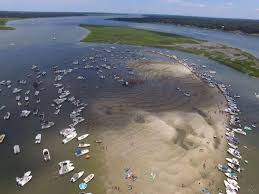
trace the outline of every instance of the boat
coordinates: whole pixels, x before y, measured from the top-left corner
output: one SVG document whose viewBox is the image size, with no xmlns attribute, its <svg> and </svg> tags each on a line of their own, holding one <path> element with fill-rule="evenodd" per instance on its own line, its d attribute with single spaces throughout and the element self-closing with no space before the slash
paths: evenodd
<svg viewBox="0 0 259 194">
<path fill-rule="evenodd" d="M 24 117 L 25 118 L 29 116 L 31 112 L 31 111 L 26 110 L 22 110 L 21 115 L 20 113 L 20 117 Z"/>
<path fill-rule="evenodd" d="M 90 134 L 85 134 L 83 135 L 82 135 L 78 137 L 77 138 L 78 141 L 80 141 L 88 137 L 89 135 Z"/>
<path fill-rule="evenodd" d="M 58 98 L 52 101 L 58 105 L 62 104 L 63 102 L 67 100 L 67 98 Z"/>
<path fill-rule="evenodd" d="M 75 182 L 81 178 L 83 176 L 84 172 L 85 171 L 81 171 L 77 173 L 76 173 L 71 177 L 70 181 L 74 183 Z"/>
<path fill-rule="evenodd" d="M 229 178 L 227 178 L 227 181 L 232 185 L 238 188 L 239 190 L 240 188 L 240 186 L 239 186 L 237 181 Z"/>
<path fill-rule="evenodd" d="M 235 149 L 231 148 L 230 147 L 227 151 L 228 153 L 237 158 L 240 159 L 243 157 L 241 156 L 239 151 Z"/>
<path fill-rule="evenodd" d="M 94 177 L 94 174 L 89 174 L 84 180 L 84 181 L 86 184 L 90 182 Z"/>
<path fill-rule="evenodd" d="M 231 143 L 228 143 L 229 146 L 234 149 L 238 149 L 238 146 Z"/>
<path fill-rule="evenodd" d="M 235 137 L 235 135 L 234 131 L 228 131 L 230 132 L 226 132 L 225 135 L 229 137 Z"/>
<path fill-rule="evenodd" d="M 40 144 L 41 142 L 41 136 L 42 138 L 41 134 L 37 134 L 35 138 L 35 144 Z"/>
<path fill-rule="evenodd" d="M 22 89 L 16 88 L 14 88 L 12 92 L 14 94 L 18 93 L 22 91 Z"/>
<path fill-rule="evenodd" d="M 19 95 L 17 96 L 16 97 L 16 101 L 20 101 L 21 96 Z"/>
<path fill-rule="evenodd" d="M 259 98 L 259 93 L 255 93 L 255 96 L 258 100 Z"/>
<path fill-rule="evenodd" d="M 41 124 L 41 129 L 47 129 L 51 127 L 56 123 L 53 122 L 45 122 Z"/>
<path fill-rule="evenodd" d="M 11 112 L 7 112 L 4 117 L 4 120 L 8 120 L 9 119 L 11 114 L 9 113 Z"/>
<path fill-rule="evenodd" d="M 90 144 L 83 143 L 79 143 L 78 148 L 83 148 L 90 147 Z"/>
<path fill-rule="evenodd" d="M 62 143 L 65 144 L 69 142 L 74 139 L 77 135 L 77 134 L 75 131 L 70 134 L 68 135 L 67 136 L 66 138 L 62 140 Z"/>
<path fill-rule="evenodd" d="M 60 132 L 60 135 L 64 136 L 65 137 L 66 137 L 70 134 L 75 131 L 75 128 L 73 127 L 69 128 L 62 129 Z"/>
<path fill-rule="evenodd" d="M 63 91 L 61 95 L 58 97 L 61 99 L 66 98 L 69 94 L 70 96 L 70 91 L 66 90 L 67 91 Z"/>
<path fill-rule="evenodd" d="M 238 172 L 240 172 L 241 171 L 239 165 L 234 164 L 232 163 L 228 163 L 228 166 L 234 170 Z"/>
<path fill-rule="evenodd" d="M 0 137 L 0 143 L 3 143 L 4 140 L 6 135 L 5 134 L 1 134 Z"/>
<path fill-rule="evenodd" d="M 224 165 L 218 164 L 217 169 L 218 167 L 218 170 L 224 173 L 228 173 L 226 172 L 230 173 L 233 171 L 226 165 Z"/>
<path fill-rule="evenodd" d="M 75 156 L 78 157 L 80 157 L 81 156 L 89 153 L 89 150 L 87 149 L 81 149 L 77 148 L 75 152 Z"/>
<path fill-rule="evenodd" d="M 44 161 L 48 161 L 51 160 L 50 153 L 48 149 L 43 149 L 43 155 Z"/>
<path fill-rule="evenodd" d="M 244 131 L 240 128 L 233 128 L 233 131 L 240 134 L 245 135 L 246 135 L 246 132 Z"/>
<path fill-rule="evenodd" d="M 239 159 L 234 158 L 230 159 L 232 158 L 226 158 L 227 161 L 233 164 L 240 165 L 239 161 L 237 160 Z"/>
<path fill-rule="evenodd" d="M 19 145 L 14 145 L 13 150 L 14 148 L 14 154 L 16 154 L 20 153 L 20 149 Z"/>
<path fill-rule="evenodd" d="M 75 167 L 74 167 L 72 162 L 69 160 L 64 160 L 66 161 L 59 162 L 59 175 L 63 175 L 68 173 L 74 170 Z"/>
<path fill-rule="evenodd" d="M 29 182 L 32 178 L 31 171 L 29 171 L 23 174 L 25 175 L 22 177 L 16 177 L 16 181 L 17 185 L 22 187 Z"/>
<path fill-rule="evenodd" d="M 238 192 L 238 188 L 229 183 L 228 181 L 224 180 L 224 182 L 226 189 L 227 190 L 231 191 L 232 194 L 237 193 Z"/>
<path fill-rule="evenodd" d="M 236 173 L 231 172 L 233 173 L 226 172 L 228 173 L 225 173 L 226 176 L 231 179 L 237 180 L 238 179 Z"/>
</svg>

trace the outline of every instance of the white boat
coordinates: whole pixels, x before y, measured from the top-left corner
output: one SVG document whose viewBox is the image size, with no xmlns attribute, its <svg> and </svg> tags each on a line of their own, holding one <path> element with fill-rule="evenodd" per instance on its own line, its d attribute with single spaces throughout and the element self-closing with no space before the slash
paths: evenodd
<svg viewBox="0 0 259 194">
<path fill-rule="evenodd" d="M 74 167 L 72 162 L 70 160 L 66 160 L 58 163 L 59 167 L 59 175 L 63 175 L 68 173 L 74 170 L 75 167 Z"/>
<path fill-rule="evenodd" d="M 53 126 L 54 126 L 55 123 L 53 122 L 45 122 L 41 124 L 41 129 L 47 129 Z"/>
<path fill-rule="evenodd" d="M 237 181 L 229 178 L 227 178 L 227 181 L 232 185 L 239 189 L 240 189 L 240 186 L 239 186 Z"/>
<path fill-rule="evenodd" d="M 44 161 L 48 161 L 51 160 L 50 153 L 48 149 L 43 149 L 43 155 Z"/>
<path fill-rule="evenodd" d="M 5 138 L 5 134 L 1 134 L 0 137 L 0 143 L 2 143 L 3 142 Z"/>
<path fill-rule="evenodd" d="M 233 144 L 229 142 L 228 144 L 231 148 L 236 149 L 238 149 L 238 146 Z"/>
<path fill-rule="evenodd" d="M 240 165 L 239 161 L 237 160 L 239 159 L 234 158 L 230 159 L 232 158 L 226 158 L 227 161 L 233 164 Z"/>
<path fill-rule="evenodd" d="M 259 99 L 259 93 L 255 93 L 256 98 Z"/>
<path fill-rule="evenodd" d="M 85 134 L 83 135 L 82 135 L 78 137 L 77 138 L 78 141 L 80 141 L 88 137 L 89 135 L 90 134 Z"/>
<path fill-rule="evenodd" d="M 238 192 L 238 188 L 236 188 L 236 187 L 232 185 L 228 182 L 225 180 L 224 179 L 224 183 L 226 188 L 226 190 L 232 191 L 230 192 L 233 194 Z"/>
<path fill-rule="evenodd" d="M 237 180 L 237 175 L 234 173 L 230 173 L 229 172 L 225 173 L 226 176 L 231 179 Z"/>
<path fill-rule="evenodd" d="M 29 101 L 29 97 L 27 96 L 25 96 L 25 101 Z"/>
<path fill-rule="evenodd" d="M 26 110 L 22 110 L 22 113 L 21 111 L 20 117 L 25 117 L 25 118 L 29 116 L 31 112 L 31 111 Z"/>
<path fill-rule="evenodd" d="M 229 137 L 235 137 L 235 135 L 234 131 L 229 131 L 231 132 L 226 132 L 225 135 Z"/>
<path fill-rule="evenodd" d="M 77 134 L 75 131 L 70 134 L 68 135 L 67 136 L 66 138 L 62 140 L 62 143 L 65 144 L 69 142 L 74 139 L 77 135 Z"/>
<path fill-rule="evenodd" d="M 78 148 L 83 148 L 90 147 L 90 144 L 84 143 L 79 143 Z"/>
<path fill-rule="evenodd" d="M 31 171 L 29 171 L 23 174 L 25 175 L 22 177 L 16 177 L 16 181 L 17 185 L 22 187 L 23 186 L 29 182 L 32 178 Z"/>
<path fill-rule="evenodd" d="M 76 149 L 75 154 L 76 157 L 79 157 L 89 153 L 89 150 L 87 149 Z"/>
<path fill-rule="evenodd" d="M 69 128 L 62 129 L 60 132 L 60 135 L 64 136 L 65 137 L 66 137 L 70 134 L 75 131 L 75 128 L 73 127 Z"/>
<path fill-rule="evenodd" d="M 70 181 L 74 183 L 75 182 L 83 176 L 84 172 L 85 171 L 79 171 L 81 172 L 76 173 L 71 177 Z"/>
<path fill-rule="evenodd" d="M 59 97 L 60 99 L 65 98 L 69 95 L 70 95 L 70 91 L 66 90 L 67 91 L 63 91 L 61 95 Z"/>
<path fill-rule="evenodd" d="M 16 101 L 20 101 L 21 96 L 19 95 L 17 96 L 16 97 Z"/>
<path fill-rule="evenodd" d="M 240 128 L 233 128 L 233 131 L 240 134 L 245 135 L 246 135 L 246 132 L 244 131 Z"/>
<path fill-rule="evenodd" d="M 13 94 L 14 94 L 18 93 L 22 91 L 22 89 L 16 88 L 13 89 Z"/>
<path fill-rule="evenodd" d="M 230 147 L 227 151 L 228 153 L 237 158 L 240 159 L 243 157 L 241 156 L 239 151 L 235 149 L 231 148 Z"/>
<path fill-rule="evenodd" d="M 41 134 L 37 134 L 35 138 L 35 144 L 40 144 L 41 143 L 41 139 L 42 135 Z"/>
<path fill-rule="evenodd" d="M 234 164 L 232 163 L 228 163 L 228 166 L 234 170 L 238 172 L 240 172 L 241 171 L 239 165 Z"/>
<path fill-rule="evenodd" d="M 14 154 L 16 154 L 20 153 L 20 149 L 19 145 L 14 145 L 13 150 L 14 148 Z"/>
<path fill-rule="evenodd" d="M 94 174 L 89 174 L 84 180 L 84 181 L 86 184 L 90 182 L 94 177 Z"/>
<path fill-rule="evenodd" d="M 67 100 L 67 98 L 58 98 L 52 101 L 58 105 L 62 104 L 63 102 Z"/>
<path fill-rule="evenodd" d="M 4 120 L 8 120 L 9 119 L 11 114 L 9 113 L 11 112 L 7 112 L 4 117 Z"/>
</svg>

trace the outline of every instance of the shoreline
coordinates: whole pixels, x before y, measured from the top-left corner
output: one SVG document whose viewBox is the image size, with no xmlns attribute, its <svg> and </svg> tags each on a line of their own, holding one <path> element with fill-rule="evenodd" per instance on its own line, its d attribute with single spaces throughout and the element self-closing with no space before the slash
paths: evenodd
<svg viewBox="0 0 259 194">
<path fill-rule="evenodd" d="M 200 193 L 203 188 L 206 188 L 213 193 L 217 191 L 221 190 L 223 176 L 216 169 L 217 164 L 225 160 L 226 152 L 226 143 L 224 136 L 228 118 L 223 111 L 226 106 L 226 100 L 218 88 L 209 88 L 209 95 L 214 95 L 213 99 L 206 105 L 197 109 L 194 108 L 192 103 L 186 103 L 182 106 L 190 110 L 181 111 L 177 110 L 154 112 L 144 111 L 138 108 L 129 108 L 129 114 L 130 120 L 122 129 L 118 130 L 108 125 L 105 131 L 102 135 L 103 142 L 106 147 L 105 157 L 108 174 L 106 183 L 107 193 L 130 193 L 134 192 L 139 193 L 170 193 L 167 191 L 174 191 L 174 193 Z M 206 88 L 206 91 L 208 86 L 185 66 L 178 63 L 171 68 L 172 64 L 154 63 L 151 62 L 146 64 L 131 63 L 128 67 L 139 70 L 145 79 L 150 79 L 159 78 L 166 79 L 167 76 L 173 76 L 170 78 L 183 80 L 187 77 L 192 79 L 194 83 Z M 132 172 L 136 176 L 136 180 L 129 179 L 124 178 L 126 172 Z M 201 100 L 204 91 L 202 91 L 202 95 L 194 96 L 195 100 Z M 113 103 L 112 102 L 99 102 L 100 104 Z"/>
</svg>

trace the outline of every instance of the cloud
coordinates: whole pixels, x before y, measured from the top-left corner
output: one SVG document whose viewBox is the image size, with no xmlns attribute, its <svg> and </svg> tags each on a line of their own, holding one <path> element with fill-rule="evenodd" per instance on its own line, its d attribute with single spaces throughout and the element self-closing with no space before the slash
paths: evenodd
<svg viewBox="0 0 259 194">
<path fill-rule="evenodd" d="M 259 12 L 259 8 L 257 8 L 256 11 Z"/>
<path fill-rule="evenodd" d="M 233 6 L 233 2 L 228 2 L 227 1 L 226 6 Z"/>
<path fill-rule="evenodd" d="M 179 6 L 186 7 L 195 7 L 202 8 L 206 7 L 206 5 L 201 3 L 194 3 L 189 1 L 177 0 L 165 0 L 169 3 L 176 4 Z"/>
</svg>

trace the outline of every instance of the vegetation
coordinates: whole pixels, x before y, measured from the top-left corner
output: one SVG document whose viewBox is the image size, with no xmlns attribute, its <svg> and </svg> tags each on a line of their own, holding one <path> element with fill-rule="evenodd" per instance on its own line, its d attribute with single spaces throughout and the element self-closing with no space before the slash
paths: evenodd
<svg viewBox="0 0 259 194">
<path fill-rule="evenodd" d="M 118 44 L 136 45 L 170 49 L 177 50 L 204 56 L 208 58 L 233 68 L 241 72 L 249 74 L 249 75 L 259 77 L 259 60 L 252 55 L 243 51 L 222 45 L 217 51 L 214 47 L 202 46 L 204 42 L 202 41 L 182 36 L 172 34 L 149 31 L 145 30 L 135 29 L 127 27 L 98 26 L 92 25 L 82 25 L 80 26 L 90 30 L 92 32 L 81 41 L 88 42 Z M 231 51 L 233 56 L 233 57 L 227 53 Z M 190 45 L 193 47 L 186 47 L 186 45 Z"/>
<path fill-rule="evenodd" d="M 191 44 L 199 43 L 199 41 L 191 38 L 185 37 L 178 35 L 171 34 L 158 32 L 143 30 L 141 30 L 125 27 L 99 26 L 91 25 L 82 25 L 80 26 L 88 29 L 92 32 L 82 41 L 88 42 L 107 43 L 129 44 L 132 45 L 148 46 L 155 47 L 159 45 L 170 45 L 188 43 L 193 43 Z"/>
<path fill-rule="evenodd" d="M 5 26 L 7 22 L 14 19 L 15 18 L 0 18 L 0 30 L 13 30 L 14 28 L 6 26 Z"/>
<path fill-rule="evenodd" d="M 259 34 L 259 20 L 241 19 L 236 19 L 214 18 L 201 17 L 183 16 L 175 16 L 155 15 L 148 15 L 142 18 L 115 18 L 111 20 L 114 20 L 131 22 L 146 23 L 160 23 L 171 24 L 189 26 L 193 26 L 197 27 L 202 28 L 216 29 L 226 31 L 238 31 L 249 34 Z"/>
</svg>

